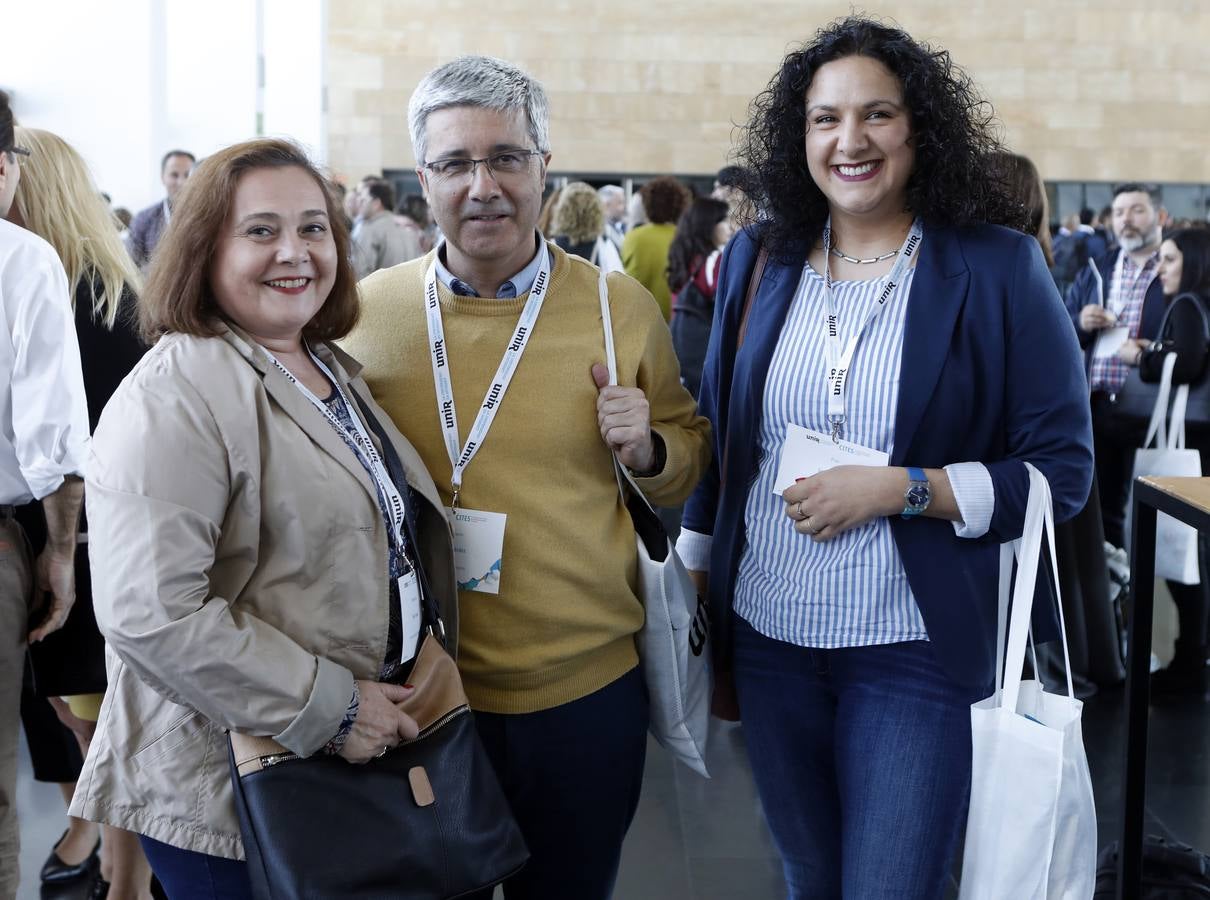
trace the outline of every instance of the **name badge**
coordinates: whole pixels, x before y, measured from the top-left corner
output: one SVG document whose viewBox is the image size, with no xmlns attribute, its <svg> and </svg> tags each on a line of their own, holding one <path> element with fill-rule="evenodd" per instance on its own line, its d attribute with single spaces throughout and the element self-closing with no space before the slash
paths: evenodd
<svg viewBox="0 0 1210 900">
<path fill-rule="evenodd" d="M 812 430 L 790 423 L 787 427 L 786 438 L 782 448 L 774 491 L 779 496 L 798 479 L 812 476 L 820 472 L 842 465 L 885 466 L 889 465 L 889 457 L 887 453 L 844 440 L 834 441 L 829 434 Z"/>
<path fill-rule="evenodd" d="M 397 579 L 397 583 L 400 601 L 401 622 L 402 626 L 401 663 L 406 663 L 414 657 L 417 651 L 421 627 L 421 597 L 417 575 L 414 569 Z"/>
<path fill-rule="evenodd" d="M 504 532 L 507 518 L 505 514 L 462 508 L 455 509 L 447 508 L 453 532 L 454 564 L 459 590 L 498 594 L 500 586 Z"/>
</svg>

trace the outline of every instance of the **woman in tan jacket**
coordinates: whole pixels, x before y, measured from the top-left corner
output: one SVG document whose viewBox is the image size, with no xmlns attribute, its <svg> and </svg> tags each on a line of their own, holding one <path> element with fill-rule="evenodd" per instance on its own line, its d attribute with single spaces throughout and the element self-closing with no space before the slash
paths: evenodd
<svg viewBox="0 0 1210 900">
<path fill-rule="evenodd" d="M 113 395 L 96 430 L 86 483 L 96 618 L 111 648 L 110 687 L 72 807 L 73 814 L 136 832 L 171 899 L 250 897 L 228 767 L 227 730 L 270 737 L 301 757 L 324 752 L 362 763 L 416 734 L 416 724 L 394 705 L 411 693 L 405 679 L 423 627 L 419 590 L 432 592 L 449 635 L 456 634 L 455 588 L 449 530 L 435 487 L 414 451 L 371 398 L 355 361 L 328 343 L 347 334 L 357 319 L 358 303 L 343 219 L 307 156 L 287 141 L 260 140 L 225 149 L 203 161 L 183 191 L 149 277 L 141 305 L 141 327 L 155 346 Z M 393 484 L 365 409 L 380 423 L 406 469 L 407 485 Z"/>
</svg>

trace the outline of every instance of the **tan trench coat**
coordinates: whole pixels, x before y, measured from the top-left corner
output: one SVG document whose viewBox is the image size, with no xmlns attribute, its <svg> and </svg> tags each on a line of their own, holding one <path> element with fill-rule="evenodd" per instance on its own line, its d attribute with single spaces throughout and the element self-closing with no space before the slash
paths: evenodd
<svg viewBox="0 0 1210 900">
<path fill-rule="evenodd" d="M 327 420 L 244 334 L 231 329 L 216 338 L 167 335 L 150 351 L 112 397 L 94 435 L 86 491 L 96 619 L 109 644 L 109 686 L 94 739 L 71 806 L 71 814 L 130 830 L 184 849 L 231 858 L 243 857 L 228 769 L 226 729 L 271 737 L 298 754 L 312 755 L 336 733 L 356 679 L 375 679 L 384 658 L 388 624 L 388 544 L 372 481 Z M 450 636 L 457 635 L 456 594 L 449 529 L 435 486 L 416 453 L 371 398 L 357 363 L 337 348 L 318 346 L 316 351 L 344 386 L 366 400 L 392 439 L 419 501 L 418 548 Z"/>
</svg>

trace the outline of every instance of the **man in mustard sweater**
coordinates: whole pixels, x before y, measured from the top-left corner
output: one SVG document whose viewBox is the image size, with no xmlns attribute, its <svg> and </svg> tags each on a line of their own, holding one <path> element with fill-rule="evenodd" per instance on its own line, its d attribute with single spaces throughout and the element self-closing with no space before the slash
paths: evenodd
<svg viewBox="0 0 1210 900">
<path fill-rule="evenodd" d="M 536 230 L 549 153 L 547 100 L 540 85 L 510 64 L 483 57 L 463 57 L 429 72 L 411 97 L 409 123 L 422 186 L 446 241 L 425 257 L 372 275 L 361 283 L 364 315 L 346 347 L 361 360 L 374 395 L 421 454 L 453 512 L 460 593 L 459 663 L 481 735 L 531 851 L 531 861 L 504 886 L 508 900 L 606 900 L 611 894 L 625 834 L 638 803 L 646 747 L 647 701 L 634 643 L 645 616 L 635 592 L 636 555 L 633 525 L 619 498 L 610 451 L 636 474 L 646 495 L 656 504 L 677 505 L 692 491 L 708 460 L 709 426 L 681 384 L 669 332 L 651 295 L 626 275 L 612 274 L 608 281 L 620 386 L 608 387 L 596 268 L 548 243 Z"/>
</svg>

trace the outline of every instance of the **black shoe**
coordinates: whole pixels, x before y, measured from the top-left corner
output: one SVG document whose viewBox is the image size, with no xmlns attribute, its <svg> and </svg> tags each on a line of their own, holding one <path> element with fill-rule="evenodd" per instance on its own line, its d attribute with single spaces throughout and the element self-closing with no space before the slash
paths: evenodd
<svg viewBox="0 0 1210 900">
<path fill-rule="evenodd" d="M 90 854 L 81 863 L 74 865 L 70 865 L 64 862 L 57 854 L 57 848 L 67 834 L 66 830 L 53 848 L 43 866 L 40 873 L 40 878 L 43 883 L 64 883 L 81 879 L 94 873 L 99 865 L 98 853 L 100 844 L 99 838 Z"/>
<path fill-rule="evenodd" d="M 1206 665 L 1207 649 L 1206 645 L 1186 642 L 1179 638 L 1175 641 L 1175 652 L 1171 663 L 1165 668 L 1153 674 L 1151 680 L 1151 694 L 1159 698 L 1171 698 L 1201 696 L 1206 695 L 1208 670 Z"/>
</svg>

